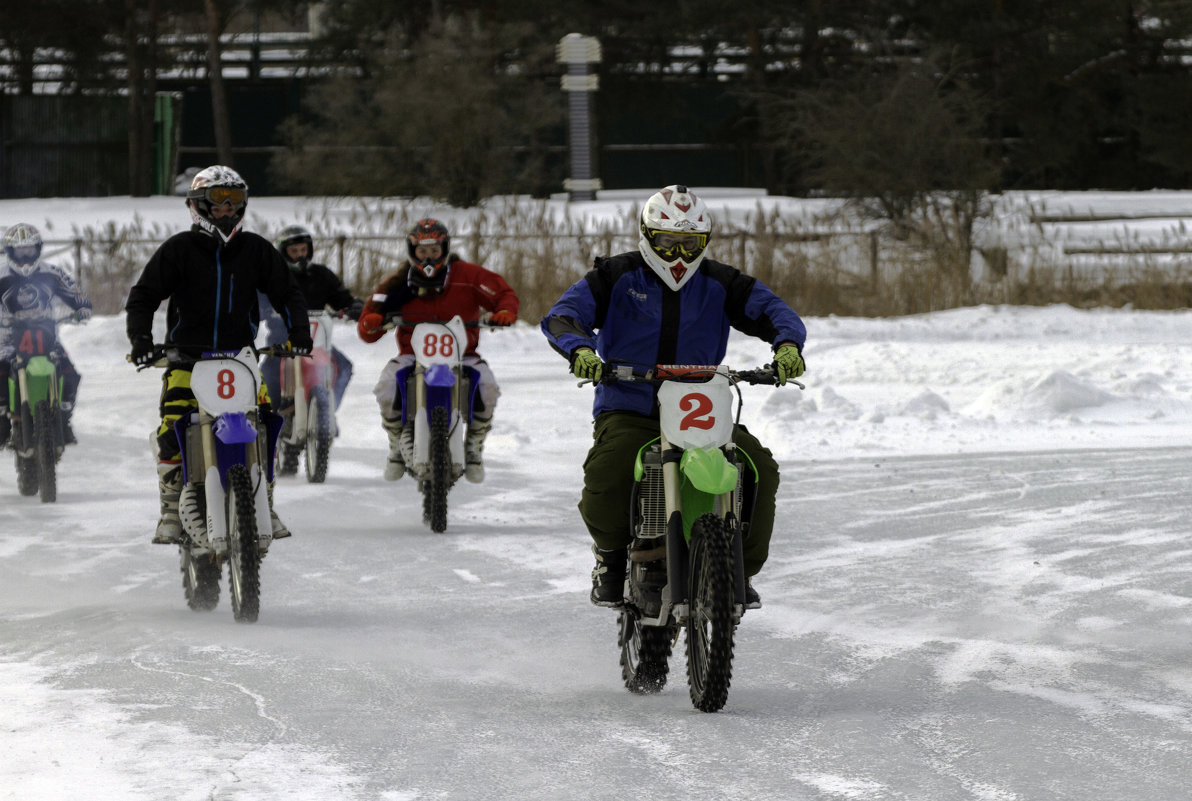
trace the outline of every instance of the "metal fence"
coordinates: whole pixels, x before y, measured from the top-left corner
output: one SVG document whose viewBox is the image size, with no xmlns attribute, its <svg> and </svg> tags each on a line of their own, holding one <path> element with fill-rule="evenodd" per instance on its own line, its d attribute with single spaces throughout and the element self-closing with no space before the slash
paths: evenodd
<svg viewBox="0 0 1192 801">
<path fill-rule="evenodd" d="M 453 252 L 502 274 L 522 297 L 523 318 L 542 314 L 567 287 L 590 269 L 596 257 L 637 249 L 637 234 L 606 232 L 589 234 L 545 235 L 532 238 L 510 234 L 463 234 L 453 237 Z M 754 232 L 732 231 L 717 235 L 713 257 L 748 271 L 781 293 L 797 292 L 809 269 L 831 272 L 834 282 L 845 288 L 867 287 L 879 280 L 884 269 L 876 232 L 771 233 L 760 236 Z M 71 272 L 91 298 L 97 313 L 110 314 L 122 311 L 128 291 L 163 239 L 119 236 L 46 239 L 44 258 Z M 318 261 L 329 266 L 359 298 L 367 294 L 387 275 L 403 265 L 407 257 L 405 237 L 390 235 L 342 235 L 314 238 Z"/>
</svg>

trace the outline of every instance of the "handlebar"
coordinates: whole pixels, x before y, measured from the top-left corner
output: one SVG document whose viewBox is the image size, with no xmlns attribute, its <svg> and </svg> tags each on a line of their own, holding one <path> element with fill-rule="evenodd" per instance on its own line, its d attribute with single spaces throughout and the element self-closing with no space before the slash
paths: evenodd
<svg viewBox="0 0 1192 801">
<path fill-rule="evenodd" d="M 179 346 L 160 343 L 155 343 L 151 352 L 151 360 L 147 363 L 136 366 L 138 372 L 151 367 L 164 368 L 176 363 L 199 360 L 203 357 L 184 356 Z M 285 358 L 297 358 L 302 357 L 309 358 L 311 354 L 297 352 L 282 345 L 272 345 L 261 348 L 252 348 L 257 356 L 263 356 Z M 134 363 L 130 352 L 125 358 L 127 363 Z"/>
<path fill-rule="evenodd" d="M 451 320 L 436 319 L 423 319 L 407 322 L 399 312 L 389 312 L 384 317 L 384 321 L 379 330 L 388 331 L 404 326 L 413 326 L 424 322 L 428 323 L 447 324 Z M 486 313 L 477 320 L 461 321 L 466 328 L 477 328 L 482 327 L 497 330 L 508 326 L 493 325 L 490 321 L 491 313 Z"/>
<path fill-rule="evenodd" d="M 647 383 L 658 386 L 668 381 L 678 381 L 692 383 L 701 383 L 709 380 L 716 374 L 724 375 L 733 384 L 744 383 L 754 385 L 777 385 L 778 378 L 773 364 L 753 369 L 735 370 L 723 365 L 657 365 L 648 368 L 617 362 L 605 362 L 599 384 L 613 384 L 621 382 L 638 383 Z M 792 379 L 787 381 L 805 390 L 805 385 Z M 590 381 L 580 381 L 580 387 Z"/>
</svg>

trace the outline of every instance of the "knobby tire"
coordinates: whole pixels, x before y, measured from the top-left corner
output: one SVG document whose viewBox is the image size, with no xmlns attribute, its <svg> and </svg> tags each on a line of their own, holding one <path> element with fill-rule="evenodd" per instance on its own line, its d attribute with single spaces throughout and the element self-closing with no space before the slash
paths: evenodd
<svg viewBox="0 0 1192 801">
<path fill-rule="evenodd" d="M 716 712 L 726 703 L 731 677 L 734 642 L 734 575 L 730 533 L 723 519 L 709 513 L 699 517 L 692 526 L 690 549 L 690 613 L 686 636 L 688 684 L 692 703 L 699 711 Z"/>
<path fill-rule="evenodd" d="M 447 526 L 447 497 L 452 481 L 452 471 L 449 441 L 448 410 L 442 407 L 433 409 L 429 429 L 429 475 L 423 482 L 424 508 L 424 520 L 434 533 L 443 533 Z"/>
<path fill-rule="evenodd" d="M 55 434 L 57 418 L 57 409 L 52 409 L 48 401 L 42 400 L 37 403 L 34 414 L 35 452 L 34 458 L 37 466 L 39 495 L 42 503 L 53 503 L 56 499 L 56 475 L 57 451 Z"/>
<path fill-rule="evenodd" d="M 310 483 L 323 483 L 326 478 L 332 434 L 331 411 L 329 393 L 325 387 L 319 386 L 313 388 L 307 419 L 308 425 L 305 453 L 305 467 L 307 478 Z"/>
<path fill-rule="evenodd" d="M 230 590 L 234 617 L 237 622 L 256 622 L 259 614 L 259 601 L 260 583 L 259 574 L 260 560 L 253 488 L 248 468 L 243 465 L 235 465 L 228 470 L 227 481 L 226 510 L 228 523 L 228 554 L 229 558 Z"/>
<path fill-rule="evenodd" d="M 302 452 L 302 446 L 292 444 L 283 440 L 278 442 L 278 460 L 277 473 L 282 476 L 295 475 L 297 472 L 299 459 Z"/>
<path fill-rule="evenodd" d="M 36 451 L 29 457 L 21 456 L 19 450 L 24 449 L 25 431 L 24 424 L 19 428 L 14 424 L 11 434 L 11 446 L 17 452 L 15 456 L 19 493 L 23 496 L 32 496 L 38 493 L 39 475 L 39 466 Z M 28 418 L 31 426 L 32 418 L 26 414 L 22 416 Z"/>
<path fill-rule="evenodd" d="M 627 689 L 634 694 L 653 694 L 661 691 L 666 683 L 669 670 L 668 661 L 672 650 L 673 626 L 642 626 L 637 610 L 626 607 L 621 610 L 619 617 L 621 657 L 622 678 Z"/>
<path fill-rule="evenodd" d="M 220 592 L 221 566 L 214 554 L 193 555 L 186 544 L 180 546 L 182 581 L 188 608 L 197 611 L 211 611 L 218 605 Z"/>
</svg>

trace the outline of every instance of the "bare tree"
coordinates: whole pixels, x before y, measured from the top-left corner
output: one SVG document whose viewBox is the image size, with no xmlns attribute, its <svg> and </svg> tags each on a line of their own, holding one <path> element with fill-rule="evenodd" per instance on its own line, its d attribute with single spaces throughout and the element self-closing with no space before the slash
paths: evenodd
<svg viewBox="0 0 1192 801">
<path fill-rule="evenodd" d="M 124 0 L 126 18 L 124 34 L 128 73 L 128 122 L 129 190 L 133 196 L 148 196 L 152 191 L 154 137 L 153 133 L 158 59 L 157 46 L 159 23 L 159 0 Z"/>
<path fill-rule="evenodd" d="M 204 0 L 208 46 L 208 72 L 212 103 L 213 122 L 218 163 L 233 167 L 232 138 L 227 93 L 222 71 L 222 47 L 220 38 L 226 26 L 229 16 L 216 0 Z"/>
</svg>

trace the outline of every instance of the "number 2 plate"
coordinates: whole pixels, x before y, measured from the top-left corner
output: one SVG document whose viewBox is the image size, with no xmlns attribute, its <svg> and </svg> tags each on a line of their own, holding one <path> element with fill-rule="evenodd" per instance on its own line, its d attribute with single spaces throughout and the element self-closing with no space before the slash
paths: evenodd
<svg viewBox="0 0 1192 801">
<path fill-rule="evenodd" d="M 658 390 L 661 428 L 668 441 L 679 447 L 686 448 L 720 446 L 730 441 L 732 432 L 732 409 L 733 393 L 730 385 L 724 377 L 716 376 L 706 383 L 665 382 Z"/>
</svg>

